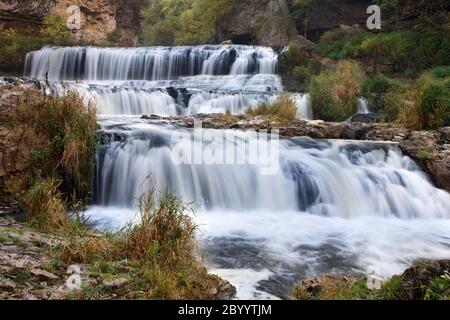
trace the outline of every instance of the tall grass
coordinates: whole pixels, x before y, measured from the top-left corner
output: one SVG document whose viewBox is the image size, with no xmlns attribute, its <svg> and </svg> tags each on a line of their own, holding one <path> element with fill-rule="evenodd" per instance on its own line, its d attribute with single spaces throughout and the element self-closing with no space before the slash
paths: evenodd
<svg viewBox="0 0 450 320">
<path fill-rule="evenodd" d="M 50 232 L 59 230 L 67 227 L 68 225 L 66 215 L 66 208 L 61 195 L 58 190 L 60 183 L 53 179 L 43 180 L 39 179 L 27 193 L 26 200 L 26 206 L 28 218 L 32 225 L 45 232 Z"/>
<path fill-rule="evenodd" d="M 86 196 L 90 190 L 96 134 L 96 115 L 94 106 L 90 103 L 86 105 L 78 94 L 72 91 L 63 97 L 43 96 L 37 92 L 23 98 L 19 105 L 18 122 L 23 127 L 28 128 L 30 144 L 34 155 L 34 163 L 31 169 L 36 177 L 55 177 L 62 181 L 61 189 L 68 194 L 75 193 L 80 196 Z"/>
<path fill-rule="evenodd" d="M 200 265 L 195 256 L 196 240 L 196 226 L 192 221 L 188 211 L 188 207 L 177 197 L 168 193 L 159 194 L 154 186 L 139 199 L 139 220 L 131 224 L 115 233 L 97 235 L 87 230 L 85 234 L 72 235 L 67 242 L 61 249 L 61 259 L 66 264 L 78 263 L 111 265 L 127 261 L 127 276 L 132 276 L 128 291 L 140 291 L 143 298 L 168 299 L 193 298 L 204 296 L 207 288 L 218 279 L 208 275 L 205 269 Z"/>
<path fill-rule="evenodd" d="M 338 63 L 335 70 L 327 70 L 312 78 L 309 85 L 309 90 L 315 115 L 322 120 L 329 121 L 343 121 L 357 112 L 357 97 L 361 90 L 365 75 L 360 65 L 356 62 L 343 60 Z"/>
<path fill-rule="evenodd" d="M 252 108 L 253 107 L 246 109 L 246 114 L 252 116 L 264 116 L 268 118 L 268 120 L 275 121 L 292 121 L 297 119 L 297 108 L 294 100 L 292 96 L 288 94 L 281 94 L 273 104 L 264 103 Z"/>
</svg>

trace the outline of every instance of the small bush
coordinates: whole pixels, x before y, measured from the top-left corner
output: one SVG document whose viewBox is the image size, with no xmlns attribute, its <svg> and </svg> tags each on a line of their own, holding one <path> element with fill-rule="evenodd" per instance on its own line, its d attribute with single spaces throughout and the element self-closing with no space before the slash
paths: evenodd
<svg viewBox="0 0 450 320">
<path fill-rule="evenodd" d="M 450 66 L 438 66 L 427 71 L 426 73 L 435 78 L 440 79 L 450 78 Z"/>
<path fill-rule="evenodd" d="M 426 290 L 424 300 L 450 300 L 450 272 L 446 272 L 439 277 L 436 277 L 431 280 Z"/>
<path fill-rule="evenodd" d="M 292 121 L 297 119 L 297 108 L 294 99 L 288 94 L 283 94 L 278 97 L 275 103 L 271 104 L 262 104 L 254 108 L 250 108 L 246 110 L 246 114 L 252 116 L 267 116 L 268 120 L 277 121 Z"/>
<path fill-rule="evenodd" d="M 384 94 L 386 93 L 393 88 L 394 84 L 391 80 L 381 74 L 366 80 L 363 85 L 363 92 L 365 95 L 369 95 L 374 93 L 377 94 Z"/>
<path fill-rule="evenodd" d="M 357 112 L 357 97 L 361 89 L 362 83 L 364 79 L 364 73 L 358 63 L 344 60 L 339 62 L 335 71 L 327 70 L 312 78 L 309 85 L 309 91 L 314 112 L 317 118 L 327 121 L 344 121 Z"/>
<path fill-rule="evenodd" d="M 319 42 L 316 46 L 315 50 L 318 54 L 335 59 L 339 59 L 354 58 L 358 57 L 361 50 L 361 45 L 364 41 L 373 36 L 369 33 L 363 32 L 350 32 L 340 28 L 328 31 L 324 33 Z"/>
<path fill-rule="evenodd" d="M 68 29 L 64 18 L 56 15 L 51 14 L 44 17 L 42 25 L 41 32 L 42 37 L 47 38 L 53 39 L 56 41 L 63 41 L 69 37 L 70 33 L 69 29 Z"/>
<path fill-rule="evenodd" d="M 416 85 L 403 96 L 403 104 L 399 111 L 397 121 L 407 127 L 420 130 L 435 129 L 450 123 L 450 79 L 440 80 L 433 78 L 430 75 L 426 74 L 416 81 Z"/>
<path fill-rule="evenodd" d="M 308 62 L 310 58 L 308 54 L 304 51 L 295 43 L 291 43 L 286 51 L 281 54 L 279 58 L 279 63 L 278 65 L 281 73 L 286 74 L 292 74 L 293 69 L 298 66 L 305 66 Z"/>
</svg>

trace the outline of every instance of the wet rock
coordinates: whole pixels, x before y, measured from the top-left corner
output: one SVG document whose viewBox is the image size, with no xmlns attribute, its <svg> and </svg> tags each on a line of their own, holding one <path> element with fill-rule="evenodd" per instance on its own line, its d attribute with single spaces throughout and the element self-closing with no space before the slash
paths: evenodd
<svg viewBox="0 0 450 320">
<path fill-rule="evenodd" d="M 360 123 L 376 123 L 377 121 L 378 120 L 376 115 L 372 113 L 368 113 L 370 114 L 358 114 L 352 117 L 350 120 L 351 123 L 359 122 Z"/>
<path fill-rule="evenodd" d="M 221 280 L 220 279 L 218 288 L 214 291 L 216 291 L 214 295 L 216 300 L 229 300 L 235 297 L 237 290 L 231 283 L 225 280 Z"/>
</svg>

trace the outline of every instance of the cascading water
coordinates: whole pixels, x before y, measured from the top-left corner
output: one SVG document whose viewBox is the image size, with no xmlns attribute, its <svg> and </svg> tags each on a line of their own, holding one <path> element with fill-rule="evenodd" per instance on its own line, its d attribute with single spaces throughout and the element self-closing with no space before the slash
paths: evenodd
<svg viewBox="0 0 450 320">
<path fill-rule="evenodd" d="M 342 141 L 319 141 L 306 138 L 280 139 L 277 158 L 264 158 L 264 148 L 256 133 L 219 130 L 203 130 L 202 134 L 161 121 L 142 120 L 139 116 L 143 114 L 176 115 L 224 112 L 243 113 L 246 107 L 273 101 L 284 90 L 276 73 L 277 55 L 269 48 L 238 46 L 200 46 L 196 47 L 116 49 L 46 47 L 27 56 L 27 73 L 42 80 L 48 77 L 53 94 L 62 94 L 70 87 L 97 103 L 104 144 L 98 150 L 95 184 L 95 204 L 87 213 L 100 227 L 117 228 L 134 217 L 136 199 L 145 191 L 150 174 L 162 191 L 168 189 L 181 196 L 187 202 L 193 202 L 197 212 L 194 218 L 200 227 L 206 266 L 238 286 L 238 298 L 284 298 L 289 295 L 293 283 L 300 278 L 323 273 L 364 273 L 374 269 L 381 277 L 399 273 L 418 258 L 450 258 L 450 195 L 434 187 L 412 160 L 404 156 L 395 144 Z M 293 95 L 300 118 L 313 118 L 309 95 Z M 235 161 L 211 162 L 194 160 L 211 154 L 231 158 Z M 196 159 L 178 164 L 180 146 L 185 147 Z M 246 156 L 255 144 L 263 162 L 250 162 Z M 274 163 L 279 164 L 271 174 L 261 174 Z M 360 112 L 367 111 L 360 105 Z"/>
</svg>

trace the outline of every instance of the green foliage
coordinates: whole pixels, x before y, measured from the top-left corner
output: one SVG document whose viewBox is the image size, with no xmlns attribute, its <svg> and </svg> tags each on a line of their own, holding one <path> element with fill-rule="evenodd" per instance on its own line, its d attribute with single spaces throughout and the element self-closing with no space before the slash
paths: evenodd
<svg viewBox="0 0 450 320">
<path fill-rule="evenodd" d="M 33 149 L 36 162 L 34 168 L 39 168 L 39 172 L 35 172 L 34 176 L 53 177 L 60 177 L 63 182 L 63 189 L 69 194 L 74 192 L 81 196 L 86 196 L 90 189 L 92 170 L 92 161 L 95 147 L 96 131 L 96 116 L 94 106 L 90 104 L 86 107 L 81 97 L 74 92 L 70 92 L 63 97 L 43 96 L 36 93 L 19 104 L 19 122 L 28 125 L 36 137 L 50 142 L 46 145 Z"/>
<path fill-rule="evenodd" d="M 361 90 L 361 87 L 365 76 L 360 65 L 355 62 L 343 60 L 339 62 L 335 71 L 327 70 L 323 71 L 317 76 L 312 77 L 309 86 L 309 92 L 311 96 L 311 100 L 315 116 L 321 120 L 330 121 L 344 121 L 357 112 L 357 97 Z"/>
<path fill-rule="evenodd" d="M 363 85 L 363 94 L 368 95 L 373 93 L 378 94 L 384 94 L 386 93 L 393 88 L 394 84 L 395 85 L 393 81 L 386 77 L 380 74 L 376 76 L 375 77 L 366 79 L 366 80 Z"/>
<path fill-rule="evenodd" d="M 361 45 L 363 59 L 366 59 L 378 69 L 383 69 L 394 72 L 407 72 L 414 74 L 432 66 L 450 64 L 450 57 L 448 53 L 450 49 L 450 39 L 442 33 L 436 32 L 427 32 L 401 31 L 382 34 L 366 39 Z"/>
<path fill-rule="evenodd" d="M 42 37 L 47 38 L 54 39 L 55 41 L 59 41 L 67 39 L 69 37 L 70 33 L 65 22 L 64 18 L 59 16 L 50 14 L 44 17 L 42 25 L 41 32 Z"/>
<path fill-rule="evenodd" d="M 310 80 L 312 76 L 319 74 L 322 69 L 322 64 L 308 53 L 302 50 L 298 45 L 291 43 L 288 48 L 279 58 L 279 63 L 278 65 L 281 73 L 289 75 L 294 76 L 301 82 L 307 84 Z"/>
<path fill-rule="evenodd" d="M 402 31 L 374 34 L 366 32 L 352 32 L 341 29 L 335 29 L 327 32 L 322 36 L 315 49 L 318 54 L 335 59 L 357 59 L 365 62 L 366 68 L 376 72 L 401 72 L 410 77 L 430 67 L 450 64 L 450 39 L 446 33 L 434 30 L 406 31 Z"/>
<path fill-rule="evenodd" d="M 281 54 L 279 58 L 279 68 L 281 73 L 288 74 L 292 74 L 293 69 L 297 66 L 305 66 L 308 62 L 309 58 L 308 54 L 304 51 L 295 43 L 291 43 L 286 51 Z"/>
<path fill-rule="evenodd" d="M 431 69 L 426 72 L 426 73 L 435 78 L 440 79 L 450 78 L 450 66 L 438 66 L 436 67 Z"/>
<path fill-rule="evenodd" d="M 445 274 L 439 277 L 436 277 L 431 280 L 429 285 L 426 290 L 424 299 L 427 300 L 450 300 L 450 274 L 449 272 L 445 272 Z"/>
<path fill-rule="evenodd" d="M 144 19 L 143 23 L 142 40 L 145 45 L 175 45 L 202 44 L 212 41 L 217 22 L 227 11 L 231 6 L 235 0 L 153 0 L 142 11 L 142 15 Z"/>
<path fill-rule="evenodd" d="M 369 33 L 365 32 L 350 32 L 340 28 L 328 31 L 324 33 L 319 42 L 316 46 L 315 50 L 318 54 L 335 59 L 356 58 L 358 57 L 361 50 L 361 44 L 367 39 L 373 37 L 373 35 Z"/>
</svg>

